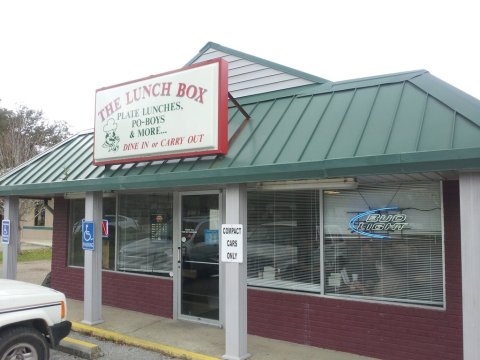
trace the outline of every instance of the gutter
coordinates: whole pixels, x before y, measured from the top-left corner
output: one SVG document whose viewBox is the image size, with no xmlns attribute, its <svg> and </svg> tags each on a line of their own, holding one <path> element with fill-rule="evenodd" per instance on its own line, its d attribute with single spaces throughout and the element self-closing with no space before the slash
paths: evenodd
<svg viewBox="0 0 480 360">
<path fill-rule="evenodd" d="M 341 177 L 352 177 L 364 175 L 374 175 L 403 174 L 425 172 L 460 171 L 480 170 L 480 148 L 469 149 L 446 150 L 412 153 L 371 156 L 343 159 L 333 159 L 312 162 L 250 166 L 162 173 L 146 175 L 119 176 L 69 181 L 61 181 L 50 183 L 17 185 L 0 187 L 0 196 L 52 194 L 61 194 L 69 192 L 132 190 L 156 188 L 172 188 L 211 185 L 218 185 L 238 183 L 248 183 L 283 180 L 317 179 Z"/>
</svg>

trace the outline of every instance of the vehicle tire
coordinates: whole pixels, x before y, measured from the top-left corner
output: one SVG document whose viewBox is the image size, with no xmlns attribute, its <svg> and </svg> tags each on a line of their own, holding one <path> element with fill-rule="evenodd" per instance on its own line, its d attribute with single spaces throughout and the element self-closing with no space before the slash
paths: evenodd
<svg viewBox="0 0 480 360">
<path fill-rule="evenodd" d="M 8 360 L 23 359 L 23 358 L 31 360 L 49 360 L 49 347 L 45 337 L 38 331 L 32 328 L 24 326 L 19 326 L 17 327 L 8 329 L 4 331 L 0 332 L 0 360 Z"/>
</svg>

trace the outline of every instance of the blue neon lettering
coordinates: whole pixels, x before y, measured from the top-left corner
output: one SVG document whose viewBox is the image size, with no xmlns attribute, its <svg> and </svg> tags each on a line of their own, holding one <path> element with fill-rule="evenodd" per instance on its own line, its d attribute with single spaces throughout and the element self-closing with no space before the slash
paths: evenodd
<svg viewBox="0 0 480 360">
<path fill-rule="evenodd" d="M 390 235 L 386 235 L 373 233 L 370 231 L 399 231 L 404 229 L 408 225 L 405 214 L 379 214 L 379 212 L 394 211 L 398 211 L 399 207 L 387 207 L 375 209 L 361 213 L 355 216 L 350 220 L 349 225 L 350 229 L 354 232 L 367 237 L 382 239 L 391 239 Z M 361 221 L 362 217 L 366 220 Z"/>
</svg>

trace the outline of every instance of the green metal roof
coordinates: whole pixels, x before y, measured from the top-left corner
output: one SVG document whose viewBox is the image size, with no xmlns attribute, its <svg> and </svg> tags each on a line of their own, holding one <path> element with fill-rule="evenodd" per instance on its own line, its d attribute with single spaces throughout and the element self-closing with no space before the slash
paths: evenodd
<svg viewBox="0 0 480 360">
<path fill-rule="evenodd" d="M 480 169 L 480 101 L 439 80 L 425 70 L 317 85 L 251 96 L 238 99 L 251 118 L 230 146 L 228 155 L 116 165 L 109 167 L 92 165 L 93 132 L 84 132 L 75 136 L 33 159 L 0 178 L 0 195 L 39 195 L 82 191 L 136 189 L 282 180 L 387 174 L 400 174 L 472 169 Z M 233 135 L 245 119 L 240 111 L 231 104 L 229 111 L 229 136 Z"/>
</svg>

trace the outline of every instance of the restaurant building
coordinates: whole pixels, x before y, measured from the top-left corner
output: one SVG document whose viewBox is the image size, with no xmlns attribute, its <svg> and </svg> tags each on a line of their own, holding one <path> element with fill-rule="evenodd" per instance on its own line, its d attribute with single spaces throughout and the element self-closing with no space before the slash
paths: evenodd
<svg viewBox="0 0 480 360">
<path fill-rule="evenodd" d="M 183 69 L 97 90 L 96 130 L 79 133 L 0 178 L 0 196 L 6 197 L 6 218 L 11 220 L 10 244 L 4 244 L 4 274 L 15 277 L 15 217 L 19 197 L 54 199 L 52 286 L 72 298 L 86 301 L 86 322 L 100 322 L 99 305 L 104 304 L 185 321 L 225 327 L 232 305 L 228 292 L 232 278 L 240 281 L 239 305 L 248 311 L 248 322 L 237 324 L 250 334 L 384 359 L 477 359 L 480 352 L 479 273 L 480 241 L 480 102 L 423 70 L 334 82 L 305 73 L 209 42 Z M 244 225 L 243 261 L 237 277 L 232 276 L 227 263 L 220 261 L 221 225 L 227 223 Z M 95 249 L 85 251 L 85 219 L 95 221 Z M 214 116 L 217 127 L 210 128 L 190 117 L 208 105 L 205 117 Z M 173 118 L 187 134 L 179 135 L 168 125 Z M 186 71 L 191 76 L 176 85 L 170 76 L 184 76 Z M 246 350 L 227 358 L 247 358 Z M 141 103 L 156 94 L 153 106 Z M 209 104 L 212 87 L 218 96 Z M 151 148 L 154 154 L 138 151 Z"/>
</svg>

